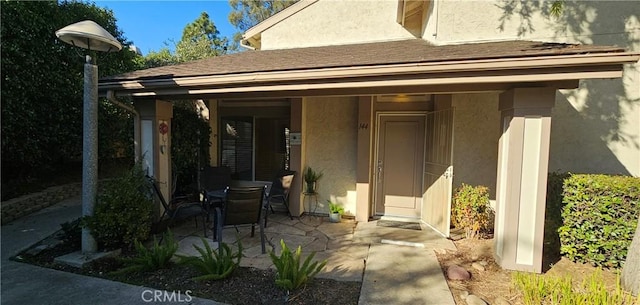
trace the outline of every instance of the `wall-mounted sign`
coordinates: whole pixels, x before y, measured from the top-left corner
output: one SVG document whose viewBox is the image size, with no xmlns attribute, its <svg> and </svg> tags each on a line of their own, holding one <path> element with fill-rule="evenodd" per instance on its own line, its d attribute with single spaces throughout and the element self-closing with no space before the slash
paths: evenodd
<svg viewBox="0 0 640 305">
<path fill-rule="evenodd" d="M 301 145 L 302 141 L 301 133 L 291 133 L 289 134 L 290 140 L 290 145 Z"/>
</svg>

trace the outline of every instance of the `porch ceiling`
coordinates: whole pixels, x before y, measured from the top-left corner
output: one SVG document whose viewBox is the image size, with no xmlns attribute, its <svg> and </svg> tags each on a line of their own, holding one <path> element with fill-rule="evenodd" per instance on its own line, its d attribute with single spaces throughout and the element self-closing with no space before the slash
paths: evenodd
<svg viewBox="0 0 640 305">
<path fill-rule="evenodd" d="M 604 46 L 560 44 L 529 41 L 508 41 L 458 45 L 434 46 L 420 39 L 385 42 L 277 50 L 251 51 L 215 57 L 177 65 L 146 69 L 100 79 L 99 88 L 102 95 L 111 90 L 118 96 L 199 97 L 299 96 L 322 95 L 345 95 L 414 92 L 443 92 L 505 90 L 515 86 L 550 86 L 560 88 L 576 87 L 578 79 L 593 78 L 613 78 L 622 76 L 622 64 L 638 62 L 640 54 L 627 52 L 623 48 Z"/>
</svg>

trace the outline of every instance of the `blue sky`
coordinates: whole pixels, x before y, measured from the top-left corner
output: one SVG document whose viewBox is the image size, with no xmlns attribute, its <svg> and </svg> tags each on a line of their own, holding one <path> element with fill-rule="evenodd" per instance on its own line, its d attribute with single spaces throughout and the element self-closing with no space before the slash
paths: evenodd
<svg viewBox="0 0 640 305">
<path fill-rule="evenodd" d="M 231 9 L 227 1 L 218 0 L 202 1 L 186 1 L 95 1 L 97 6 L 111 9 L 116 17 L 118 27 L 124 32 L 124 36 L 135 44 L 146 55 L 152 50 L 157 51 L 164 46 L 164 42 L 172 39 L 176 42 L 180 40 L 184 26 L 194 21 L 203 11 L 208 13 L 222 36 L 232 37 L 236 30 L 228 21 L 228 14 Z"/>
</svg>

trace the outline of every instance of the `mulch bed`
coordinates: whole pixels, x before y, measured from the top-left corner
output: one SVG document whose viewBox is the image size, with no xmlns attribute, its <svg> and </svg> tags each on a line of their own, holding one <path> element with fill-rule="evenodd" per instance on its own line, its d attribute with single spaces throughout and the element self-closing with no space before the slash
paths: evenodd
<svg viewBox="0 0 640 305">
<path fill-rule="evenodd" d="M 199 297 L 230 304 L 357 304 L 361 287 L 361 282 L 344 282 L 327 279 L 315 278 L 305 286 L 289 294 L 275 285 L 275 272 L 271 270 L 262 270 L 254 268 L 238 267 L 229 278 L 217 281 L 193 281 L 192 278 L 199 275 L 197 271 L 187 266 L 173 264 L 168 268 L 150 272 L 139 272 L 121 275 L 114 275 L 110 273 L 124 267 L 123 263 L 118 258 L 106 258 L 96 261 L 84 269 L 80 269 L 55 263 L 53 258 L 79 250 L 78 246 L 62 243 L 34 255 L 28 254 L 27 250 L 16 256 L 14 260 L 68 272 L 103 278 L 156 289 L 179 292 L 184 295 L 188 290 L 190 296 Z M 129 256 L 133 253 L 123 253 L 122 256 Z"/>
</svg>

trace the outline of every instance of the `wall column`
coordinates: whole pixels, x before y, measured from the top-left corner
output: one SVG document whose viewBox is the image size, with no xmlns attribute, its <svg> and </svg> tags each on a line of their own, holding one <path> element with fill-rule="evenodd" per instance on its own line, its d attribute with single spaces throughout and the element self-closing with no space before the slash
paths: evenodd
<svg viewBox="0 0 640 305">
<path fill-rule="evenodd" d="M 360 96 L 358 103 L 358 122 L 357 145 L 356 191 L 356 220 L 360 222 L 367 222 L 371 213 L 370 181 L 371 167 L 371 153 L 372 131 L 373 127 L 372 120 L 372 106 L 373 100 L 371 96 Z"/>
<path fill-rule="evenodd" d="M 211 129 L 209 154 L 210 152 L 210 163 L 209 165 L 214 167 L 218 165 L 219 156 L 218 155 L 219 135 L 218 116 L 218 100 L 207 100 L 207 107 L 209 111 L 209 126 Z"/>
<path fill-rule="evenodd" d="M 303 179 L 302 174 L 303 169 L 302 166 L 302 145 L 298 144 L 291 144 L 290 149 L 290 170 L 295 171 L 296 175 L 293 183 L 292 184 L 289 196 L 289 206 L 291 215 L 298 217 L 303 213 L 304 209 L 303 205 L 303 200 L 301 200 Z M 303 107 L 301 98 L 290 99 L 290 133 L 296 133 L 301 134 L 302 132 L 302 125 Z M 303 142 L 306 135 L 302 134 L 303 139 Z"/>
<path fill-rule="evenodd" d="M 499 108 L 501 112 L 501 122 L 502 134 L 499 141 L 495 233 L 494 237 L 496 261 L 505 269 L 538 272 L 542 272 L 542 258 L 547 181 L 551 118 L 551 112 L 555 99 L 555 88 L 516 88 L 502 93 L 499 98 Z"/>
<path fill-rule="evenodd" d="M 142 155 L 141 159 L 144 170 L 157 181 L 158 185 L 163 196 L 168 202 L 171 198 L 172 187 L 171 158 L 171 121 L 173 114 L 173 105 L 169 102 L 152 99 L 135 99 L 134 106 L 140 114 L 140 137 L 139 142 Z M 156 198 L 156 205 L 154 208 L 154 220 L 158 221 L 163 212 L 163 208 L 160 202 Z"/>
</svg>

